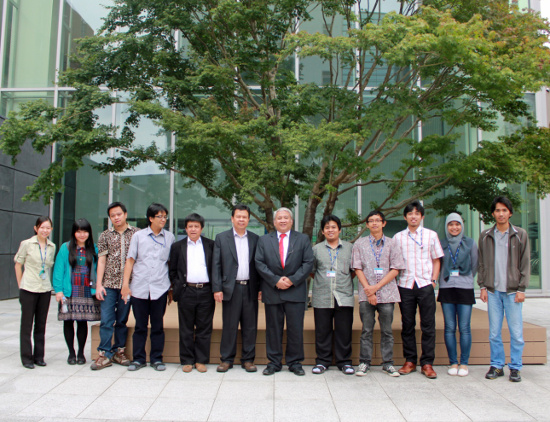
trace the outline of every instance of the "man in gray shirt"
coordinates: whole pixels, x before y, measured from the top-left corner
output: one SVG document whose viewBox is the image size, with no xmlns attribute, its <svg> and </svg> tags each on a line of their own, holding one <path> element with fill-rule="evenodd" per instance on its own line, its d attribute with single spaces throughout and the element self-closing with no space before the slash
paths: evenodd
<svg viewBox="0 0 550 422">
<path fill-rule="evenodd" d="M 528 286 L 530 275 L 530 250 L 528 236 L 524 229 L 512 225 L 508 222 L 513 213 L 513 205 L 507 197 L 496 197 L 491 206 L 491 212 L 496 221 L 496 226 L 482 232 L 479 239 L 479 260 L 478 283 L 482 289 L 480 295 L 481 300 L 488 303 L 488 312 L 490 328 L 490 342 L 491 366 L 486 375 L 486 379 L 495 379 L 504 375 L 505 355 L 501 334 L 503 318 L 505 313 L 510 333 L 511 350 L 509 367 L 510 371 L 509 379 L 513 382 L 521 382 L 522 355 L 524 344 L 523 336 L 522 307 L 525 297 L 525 290 Z"/>
<path fill-rule="evenodd" d="M 136 322 L 133 338 L 133 361 L 128 368 L 129 371 L 137 371 L 146 365 L 146 354 L 145 347 L 147 336 L 149 320 L 151 325 L 150 336 L 151 349 L 150 354 L 150 364 L 156 371 L 162 371 L 166 369 L 162 359 L 164 347 L 164 338 L 163 320 L 167 303 L 171 302 L 170 282 L 168 272 L 168 265 L 170 249 L 175 239 L 173 234 L 163 228 L 166 223 L 168 211 L 162 204 L 154 203 L 148 207 L 146 214 L 149 227 L 135 233 L 131 240 L 124 271 L 123 285 L 121 291 L 122 298 L 126 301 L 131 298 L 132 309 Z M 130 285 L 130 276 L 132 280 Z"/>
</svg>

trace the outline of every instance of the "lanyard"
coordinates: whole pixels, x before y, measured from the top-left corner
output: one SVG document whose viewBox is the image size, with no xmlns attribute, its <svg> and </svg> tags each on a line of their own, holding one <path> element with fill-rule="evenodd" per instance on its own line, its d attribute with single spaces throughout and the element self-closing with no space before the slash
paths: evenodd
<svg viewBox="0 0 550 422">
<path fill-rule="evenodd" d="M 155 238 L 153 234 L 154 233 L 150 233 L 149 235 L 154 242 L 160 245 L 164 248 L 166 244 L 166 239 L 164 235 L 163 237 L 163 243 L 158 242 Z"/>
<path fill-rule="evenodd" d="M 332 254 L 332 250 L 327 244 L 327 248 L 328 250 L 331 263 L 331 271 L 334 270 L 335 263 L 336 263 L 340 248 L 340 245 L 337 247 L 336 252 L 334 259 L 333 260 Z"/>
<path fill-rule="evenodd" d="M 40 243 L 38 243 L 39 247 L 40 254 L 42 265 L 42 269 L 41 273 L 44 273 L 45 271 L 45 265 L 47 257 L 47 240 L 46 243 L 44 257 L 42 256 L 42 252 L 41 248 Z"/>
<path fill-rule="evenodd" d="M 423 230 L 420 230 L 420 243 L 414 238 L 411 235 L 410 230 L 408 234 L 411 239 L 418 245 L 419 245 L 422 250 L 423 248 Z"/>
<path fill-rule="evenodd" d="M 369 235 L 369 240 L 371 248 L 377 264 L 377 268 L 380 268 L 380 260 L 382 252 L 384 248 L 385 242 L 385 236 L 383 236 L 382 241 L 382 245 L 378 254 L 376 252 L 371 239 Z"/>
<path fill-rule="evenodd" d="M 453 262 L 453 268 L 456 268 L 457 260 L 460 248 L 460 243 L 457 249 L 455 256 L 453 256 L 452 251 L 449 244 L 448 247 L 447 245 L 450 255 L 450 256 Z"/>
</svg>

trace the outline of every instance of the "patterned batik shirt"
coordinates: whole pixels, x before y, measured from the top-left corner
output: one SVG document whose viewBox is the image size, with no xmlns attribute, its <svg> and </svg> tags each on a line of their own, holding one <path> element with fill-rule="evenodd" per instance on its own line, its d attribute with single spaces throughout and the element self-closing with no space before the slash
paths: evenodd
<svg viewBox="0 0 550 422">
<path fill-rule="evenodd" d="M 123 281 L 124 267 L 131 239 L 134 233 L 140 230 L 138 228 L 128 225 L 127 229 L 121 234 L 117 232 L 113 227 L 101 233 L 97 245 L 99 257 L 106 256 L 106 260 L 105 271 L 103 277 L 102 285 L 104 288 L 121 289 Z"/>
<path fill-rule="evenodd" d="M 377 242 L 374 236 L 370 235 L 359 239 L 355 242 L 352 253 L 352 268 L 362 270 L 366 278 L 369 285 L 375 285 L 382 280 L 391 269 L 402 270 L 405 268 L 402 252 L 398 243 L 394 239 L 384 236 Z M 376 291 L 377 303 L 393 303 L 400 302 L 400 296 L 395 279 Z M 367 301 L 367 297 L 359 282 L 358 289 L 359 302 Z M 382 268 L 382 274 L 375 274 L 375 268 Z"/>
</svg>

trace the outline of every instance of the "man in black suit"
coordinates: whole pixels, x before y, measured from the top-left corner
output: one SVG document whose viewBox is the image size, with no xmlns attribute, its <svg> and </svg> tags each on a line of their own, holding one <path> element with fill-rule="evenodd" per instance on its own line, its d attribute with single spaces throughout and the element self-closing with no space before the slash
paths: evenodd
<svg viewBox="0 0 550 422">
<path fill-rule="evenodd" d="M 201 236 L 204 225 L 204 217 L 194 213 L 186 217 L 184 222 L 187 233 L 187 237 L 173 244 L 170 253 L 169 277 L 173 287 L 173 298 L 178 304 L 180 351 L 180 360 L 183 372 L 191 372 L 194 364 L 198 372 L 207 372 L 206 365 L 209 361 L 212 329 L 212 323 L 215 307 L 211 284 L 212 276 L 212 260 L 214 241 Z"/>
<path fill-rule="evenodd" d="M 274 224 L 276 231 L 263 236 L 259 239 L 256 251 L 256 268 L 261 278 L 260 289 L 265 306 L 266 322 L 266 346 L 269 363 L 262 373 L 269 376 L 281 370 L 283 353 L 282 348 L 284 321 L 286 316 L 287 332 L 286 362 L 290 371 L 298 375 L 306 375 L 301 365 L 304 358 L 303 341 L 303 326 L 305 307 L 305 302 L 307 297 L 306 280 L 312 269 L 314 259 L 310 239 L 306 235 L 292 230 L 293 221 L 292 212 L 287 208 L 280 208 L 274 214 Z"/>
<path fill-rule="evenodd" d="M 240 204 L 233 207 L 231 221 L 234 228 L 216 235 L 213 258 L 213 275 L 212 284 L 215 302 L 223 303 L 222 313 L 223 323 L 222 335 L 220 347 L 221 363 L 217 368 L 217 372 L 227 372 L 233 365 L 236 352 L 239 323 L 241 327 L 242 347 L 241 366 L 248 372 L 256 372 L 257 368 L 254 364 L 257 327 L 259 278 L 255 268 L 254 260 L 256 247 L 259 236 L 246 230 L 250 220 L 250 210 L 248 206 Z"/>
</svg>

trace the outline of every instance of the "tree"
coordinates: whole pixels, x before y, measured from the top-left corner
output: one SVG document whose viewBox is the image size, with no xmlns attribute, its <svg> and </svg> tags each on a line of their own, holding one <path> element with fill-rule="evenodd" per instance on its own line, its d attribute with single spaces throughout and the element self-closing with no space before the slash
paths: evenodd
<svg viewBox="0 0 550 422">
<path fill-rule="evenodd" d="M 64 74 L 62 82 L 76 89 L 69 104 L 61 109 L 40 101 L 24 105 L 2 125 L 2 150 L 16 157 L 24 140 L 30 138 L 38 151 L 55 142 L 59 159 L 41 174 L 26 196 L 30 199 L 49 198 L 62 187 L 62 174 L 83 166 L 82 157 L 116 147 L 121 155 L 97 166 L 100 172 L 121 172 L 149 159 L 174 171 L 230 205 L 235 200 L 256 204 L 262 212 L 254 216 L 269 229 L 273 229 L 272 211 L 280 206 L 294 206 L 296 196 L 307 203 L 302 230 L 312 237 L 316 213 L 330 214 L 341 195 L 357 186 L 386 185 L 387 196 L 372 200 L 372 207 L 393 215 L 414 198 L 430 199 L 444 188 L 455 192 L 443 201 L 435 199 L 432 205 L 446 211 L 464 203 L 484 213 L 488 196 L 502 192 L 501 184 L 524 182 L 540 195 L 550 192 L 548 172 L 539 172 L 541 160 L 548 162 L 549 131 L 535 128 L 522 93 L 537 90 L 549 79 L 550 53 L 546 46 L 549 24 L 532 11 L 522 12 L 504 0 L 426 0 L 419 9 L 415 0 L 401 0 L 395 12 L 381 13 L 381 1 L 368 2 L 369 10 L 359 1 L 360 15 L 352 0 L 117 0 L 98 35 L 81 40 L 76 58 L 78 65 Z M 470 156 L 455 151 L 456 129 L 465 125 L 491 131 L 499 114 L 512 123 L 530 122 L 510 138 L 497 143 L 484 142 Z M 134 131 L 143 116 L 155 120 L 162 129 L 177 134 L 175 151 L 160 151 L 154 143 L 146 147 L 134 146 Z M 99 124 L 93 110 L 113 104 L 117 98 L 99 87 L 129 93 L 131 113 L 119 133 L 112 127 Z M 294 73 L 294 56 L 315 59 L 327 69 L 322 84 L 298 82 Z M 436 118 L 448 129 L 415 141 L 418 128 Z M 317 33 L 299 29 L 316 15 L 324 23 Z M 399 163 L 390 174 L 382 168 L 389 162 Z M 351 214 L 348 219 L 356 224 L 365 220 Z"/>
</svg>

